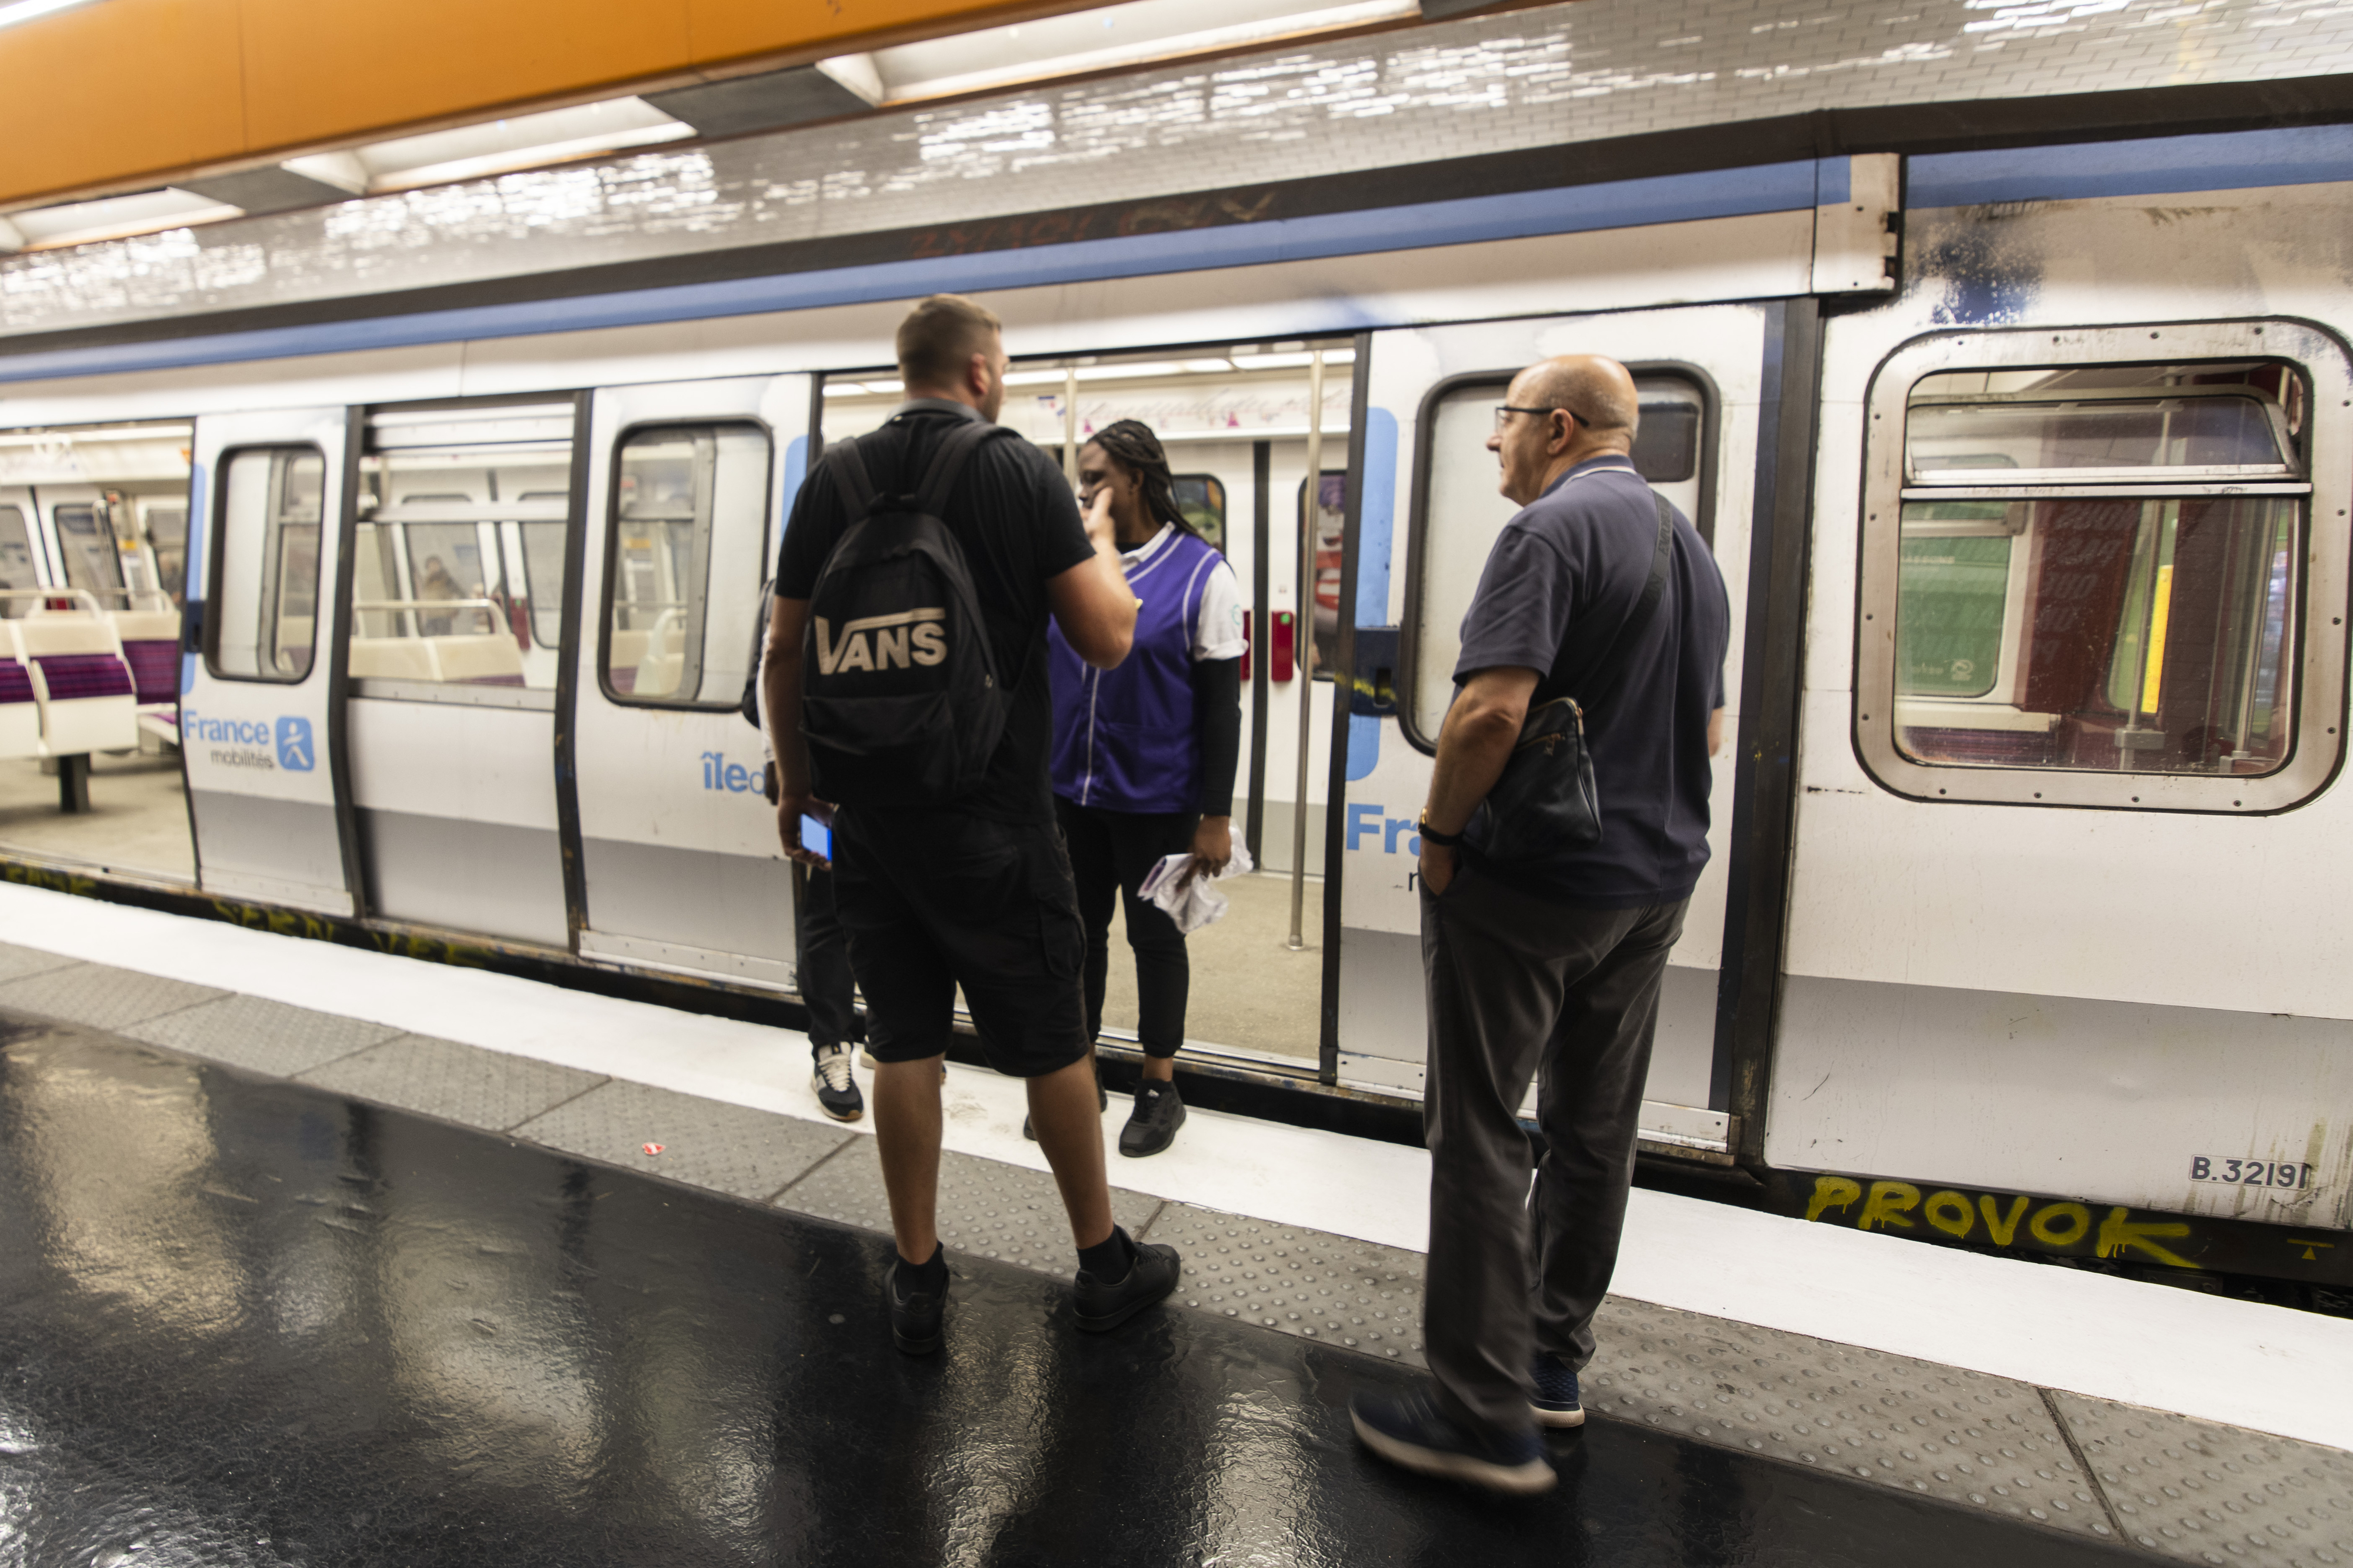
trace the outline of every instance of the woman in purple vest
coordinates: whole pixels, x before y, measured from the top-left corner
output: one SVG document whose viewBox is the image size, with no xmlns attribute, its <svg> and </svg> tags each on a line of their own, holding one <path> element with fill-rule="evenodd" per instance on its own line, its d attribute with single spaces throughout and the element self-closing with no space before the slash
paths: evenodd
<svg viewBox="0 0 2353 1568">
<path fill-rule="evenodd" d="M 1053 628 L 1049 632 L 1055 722 L 1052 781 L 1088 935 L 1084 979 L 1089 1030 L 1100 1031 L 1108 971 L 1107 939 L 1115 894 L 1124 899 L 1126 935 L 1136 963 L 1144 1078 L 1119 1145 L 1125 1156 L 1153 1155 L 1168 1147 L 1187 1114 L 1173 1081 L 1173 1058 L 1183 1039 L 1189 977 L 1185 938 L 1166 913 L 1136 894 L 1145 875 L 1166 855 L 1191 852 L 1206 874 L 1222 868 L 1231 857 L 1230 810 L 1240 745 L 1239 662 L 1244 648 L 1242 615 L 1236 576 L 1219 551 L 1197 534 L 1176 503 L 1171 469 L 1160 442 L 1146 425 L 1124 419 L 1095 434 L 1079 456 L 1082 505 L 1110 512 L 1129 584 L 1142 603 L 1132 651 L 1117 668 L 1100 671 L 1086 665 Z"/>
</svg>

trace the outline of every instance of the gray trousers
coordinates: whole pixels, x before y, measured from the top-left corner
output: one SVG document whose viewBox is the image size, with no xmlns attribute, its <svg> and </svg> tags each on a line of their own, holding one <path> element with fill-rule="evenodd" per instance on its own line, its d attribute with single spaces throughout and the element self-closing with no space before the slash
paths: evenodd
<svg viewBox="0 0 2353 1568">
<path fill-rule="evenodd" d="M 1687 900 L 1630 910 L 1568 909 L 1504 886 L 1466 867 L 1439 898 L 1422 890 L 1421 919 L 1430 1043 L 1424 1119 L 1432 1172 L 1424 1340 L 1441 1409 L 1484 1436 L 1530 1430 L 1529 1371 L 1534 1351 L 1581 1370 L 1595 1352 L 1590 1322 L 1609 1286 L 1619 1251 L 1665 962 L 1682 929 Z M 1527 1140 L 1517 1117 L 1532 1076 L 1537 1079 L 1542 1154 L 1530 1189 Z"/>
</svg>

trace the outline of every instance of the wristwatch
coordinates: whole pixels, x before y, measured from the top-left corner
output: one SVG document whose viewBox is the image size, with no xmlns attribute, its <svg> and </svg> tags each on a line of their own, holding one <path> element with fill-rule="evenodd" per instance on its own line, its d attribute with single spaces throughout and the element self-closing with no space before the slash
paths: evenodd
<svg viewBox="0 0 2353 1568">
<path fill-rule="evenodd" d="M 1420 837 L 1427 843 L 1447 847 L 1458 847 L 1464 842 L 1464 835 L 1461 833 L 1445 833 L 1429 826 L 1426 807 L 1417 824 L 1417 830 Z"/>
</svg>

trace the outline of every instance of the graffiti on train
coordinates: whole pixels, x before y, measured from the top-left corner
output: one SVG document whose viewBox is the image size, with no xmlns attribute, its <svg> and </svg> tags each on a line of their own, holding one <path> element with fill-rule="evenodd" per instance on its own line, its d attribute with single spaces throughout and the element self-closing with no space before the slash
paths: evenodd
<svg viewBox="0 0 2353 1568">
<path fill-rule="evenodd" d="M 1942 1188 L 1926 1191 L 1915 1184 L 1895 1180 L 1862 1181 L 1839 1174 L 1816 1176 L 1804 1218 L 1848 1225 L 1856 1229 L 1919 1233 L 1924 1227 L 1956 1240 L 2063 1253 L 2088 1253 L 2106 1259 L 2133 1256 L 2174 1267 L 2200 1267 L 2168 1245 L 2191 1236 L 2193 1226 L 2184 1219 L 2137 1217 L 2127 1206 L 2106 1206 L 2104 1215 L 2082 1202 Z"/>
<path fill-rule="evenodd" d="M 207 757 L 215 765 L 266 771 L 311 772 L 315 768 L 316 755 L 311 721 L 302 716 L 281 716 L 267 720 L 225 719 L 204 716 L 191 710 L 182 714 L 183 744 L 207 748 Z"/>
</svg>

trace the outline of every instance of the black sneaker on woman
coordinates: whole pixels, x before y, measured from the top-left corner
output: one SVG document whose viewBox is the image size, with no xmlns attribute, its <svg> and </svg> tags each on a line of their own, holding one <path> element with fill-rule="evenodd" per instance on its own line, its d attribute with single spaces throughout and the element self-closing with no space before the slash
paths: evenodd
<svg viewBox="0 0 2353 1568">
<path fill-rule="evenodd" d="M 854 1122 L 861 1119 L 864 1109 L 863 1100 L 850 1069 L 851 1053 L 845 1045 L 814 1052 L 811 1085 L 824 1113 L 837 1121 Z"/>
<path fill-rule="evenodd" d="M 1130 1117 L 1120 1134 L 1119 1153 L 1130 1157 L 1147 1157 L 1166 1150 L 1187 1114 L 1174 1083 L 1145 1079 L 1139 1083 Z"/>
</svg>

